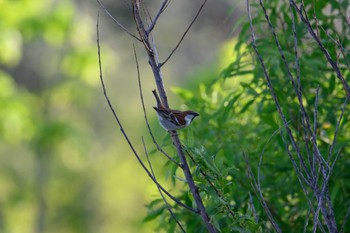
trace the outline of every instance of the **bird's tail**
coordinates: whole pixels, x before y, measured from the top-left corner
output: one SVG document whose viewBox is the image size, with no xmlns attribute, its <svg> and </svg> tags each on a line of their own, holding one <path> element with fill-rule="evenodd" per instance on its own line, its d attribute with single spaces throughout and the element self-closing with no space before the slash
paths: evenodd
<svg viewBox="0 0 350 233">
<path fill-rule="evenodd" d="M 162 105 L 160 99 L 156 90 L 155 89 L 151 91 L 153 92 L 153 93 L 157 102 L 157 106 L 158 108 Z"/>
</svg>

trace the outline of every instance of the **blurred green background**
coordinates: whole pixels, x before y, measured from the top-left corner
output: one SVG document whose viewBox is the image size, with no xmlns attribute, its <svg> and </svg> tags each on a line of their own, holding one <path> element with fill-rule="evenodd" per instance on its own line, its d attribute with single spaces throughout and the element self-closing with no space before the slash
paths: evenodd
<svg viewBox="0 0 350 233">
<path fill-rule="evenodd" d="M 156 188 L 133 157 L 115 122 L 103 96 L 99 80 L 96 41 L 96 17 L 98 5 L 95 1 L 71 0 L 0 0 L 0 215 L 0 232 L 66 232 L 150 232 L 154 223 L 141 223 L 147 212 L 144 206 L 158 194 Z M 175 108 L 183 108 L 180 98 L 171 92 L 171 87 L 178 86 L 190 88 L 198 86 L 203 74 L 213 73 L 215 77 L 220 72 L 219 64 L 225 63 L 224 55 L 219 52 L 222 46 L 233 37 L 232 28 L 239 15 L 241 6 L 228 1 L 209 1 L 202 14 L 177 52 L 164 68 L 163 72 L 171 106 Z M 132 47 L 135 42 L 111 21 L 105 14 L 101 14 L 100 31 L 104 76 L 109 94 L 119 116 L 136 147 L 141 151 L 141 135 L 147 135 L 138 93 L 137 75 Z M 160 20 L 154 33 L 161 60 L 165 58 L 177 42 L 193 17 L 202 1 L 173 1 Z M 155 86 L 142 46 L 136 43 L 147 110 L 151 120 L 151 126 L 160 141 L 167 135 L 159 126 L 152 109 L 154 102 L 151 91 Z M 103 1 L 107 8 L 121 23 L 135 32 L 128 1 Z M 161 1 L 143 1 L 153 16 Z M 160 177 L 167 173 L 161 169 L 166 159 L 153 157 Z"/>
</svg>

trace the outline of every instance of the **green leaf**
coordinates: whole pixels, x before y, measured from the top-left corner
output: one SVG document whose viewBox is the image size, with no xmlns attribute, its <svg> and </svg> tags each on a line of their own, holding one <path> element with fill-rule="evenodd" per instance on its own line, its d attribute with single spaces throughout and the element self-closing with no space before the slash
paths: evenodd
<svg viewBox="0 0 350 233">
<path fill-rule="evenodd" d="M 159 208 L 149 213 L 148 214 L 143 220 L 143 222 L 148 222 L 156 218 L 161 215 L 164 210 L 165 209 L 167 208 L 163 207 L 161 208 Z"/>
<path fill-rule="evenodd" d="M 251 99 L 253 100 L 248 101 L 243 107 L 239 113 L 242 113 L 246 111 L 249 107 L 251 105 L 254 103 L 255 99 Z"/>
<path fill-rule="evenodd" d="M 187 100 L 192 99 L 194 95 L 192 91 L 188 90 L 178 87 L 173 87 L 172 86 L 171 91 L 174 93 L 178 95 L 184 99 Z"/>
</svg>

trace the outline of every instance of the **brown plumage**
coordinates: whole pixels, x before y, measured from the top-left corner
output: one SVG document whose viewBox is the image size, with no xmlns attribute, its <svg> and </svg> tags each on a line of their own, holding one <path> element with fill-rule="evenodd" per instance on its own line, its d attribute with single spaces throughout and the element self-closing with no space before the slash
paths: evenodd
<svg viewBox="0 0 350 233">
<path fill-rule="evenodd" d="M 196 116 L 199 116 L 199 114 L 195 112 L 190 110 L 184 111 L 174 110 L 164 107 L 164 106 L 161 102 L 156 90 L 152 90 L 153 93 L 157 102 L 157 107 L 154 107 L 157 113 L 161 126 L 165 129 L 169 131 L 173 130 L 177 130 L 185 127 L 189 125 Z"/>
</svg>

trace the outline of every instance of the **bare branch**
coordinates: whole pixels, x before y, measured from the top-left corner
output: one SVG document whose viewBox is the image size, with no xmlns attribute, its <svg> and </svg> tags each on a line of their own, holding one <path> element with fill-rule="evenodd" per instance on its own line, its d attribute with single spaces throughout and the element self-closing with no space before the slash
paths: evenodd
<svg viewBox="0 0 350 233">
<path fill-rule="evenodd" d="M 293 36 L 294 49 L 295 61 L 295 67 L 296 71 L 299 94 L 301 97 L 302 95 L 300 79 L 300 69 L 299 58 L 297 49 L 298 45 L 297 38 L 295 22 L 294 14 L 292 8 L 293 10 L 291 3 L 290 4 L 290 9 L 292 22 Z"/>
<path fill-rule="evenodd" d="M 253 197 L 251 194 L 250 190 L 248 193 L 249 195 L 249 200 L 252 210 L 254 217 L 256 223 L 259 223 L 259 217 L 254 206 Z"/>
<path fill-rule="evenodd" d="M 349 54 L 350 54 L 350 51 L 348 49 L 344 48 L 342 44 L 339 39 L 336 39 L 332 37 L 326 29 L 320 25 L 319 26 L 321 29 L 330 40 L 334 42 L 333 43 L 337 45 L 340 49 L 341 50 L 346 53 Z M 314 15 L 314 19 L 317 20 L 317 19 Z M 348 31 L 347 29 L 346 31 Z"/>
<path fill-rule="evenodd" d="M 136 39 L 137 40 L 141 42 L 141 39 L 136 36 L 132 33 L 124 26 L 110 14 L 110 13 L 105 7 L 99 0 L 97 0 L 97 1 L 100 6 L 100 8 L 102 8 L 109 17 L 121 28 L 129 35 Z"/>
<path fill-rule="evenodd" d="M 202 219 L 206 225 L 207 228 L 210 233 L 214 233 L 218 232 L 216 230 L 210 221 L 208 214 L 205 208 L 197 186 L 195 184 L 189 167 L 180 142 L 178 135 L 176 131 L 173 131 L 171 135 L 172 137 L 173 142 L 176 149 L 181 162 L 183 171 L 188 185 L 191 191 L 193 197 L 200 212 Z"/>
<path fill-rule="evenodd" d="M 314 111 L 314 126 L 313 131 L 316 138 L 317 133 L 316 135 L 317 131 L 317 120 L 318 106 L 319 92 L 320 86 L 318 86 L 316 90 L 315 104 Z"/>
<path fill-rule="evenodd" d="M 283 126 L 281 126 L 281 127 L 274 131 L 272 135 L 269 137 L 264 146 L 260 155 L 258 166 L 257 183 L 260 189 L 260 171 L 261 169 L 263 156 L 267 147 L 268 144 L 277 133 L 281 132 L 281 130 Z M 305 183 L 309 185 L 309 183 L 307 179 L 300 170 L 298 166 L 296 164 L 294 159 L 292 155 L 289 153 L 290 158 L 293 164 L 293 165 L 297 166 L 295 167 L 298 177 L 299 175 L 300 177 Z M 291 122 L 289 121 L 286 123 L 288 124 Z M 289 152 L 290 151 L 288 149 L 287 152 Z"/>
<path fill-rule="evenodd" d="M 175 47 L 172 51 L 164 61 L 165 62 L 160 63 L 159 66 L 160 67 L 161 67 L 171 58 L 174 53 L 178 48 L 182 42 L 188 32 L 194 23 L 201 12 L 203 8 L 207 1 L 208 0 L 204 0 L 202 4 L 196 14 L 194 18 L 188 27 L 183 34 L 179 41 Z"/>
<path fill-rule="evenodd" d="M 303 232 L 306 233 L 307 232 L 307 228 L 310 217 L 310 213 L 311 213 L 310 209 L 308 209 L 307 216 L 305 220 L 304 228 Z"/>
</svg>

